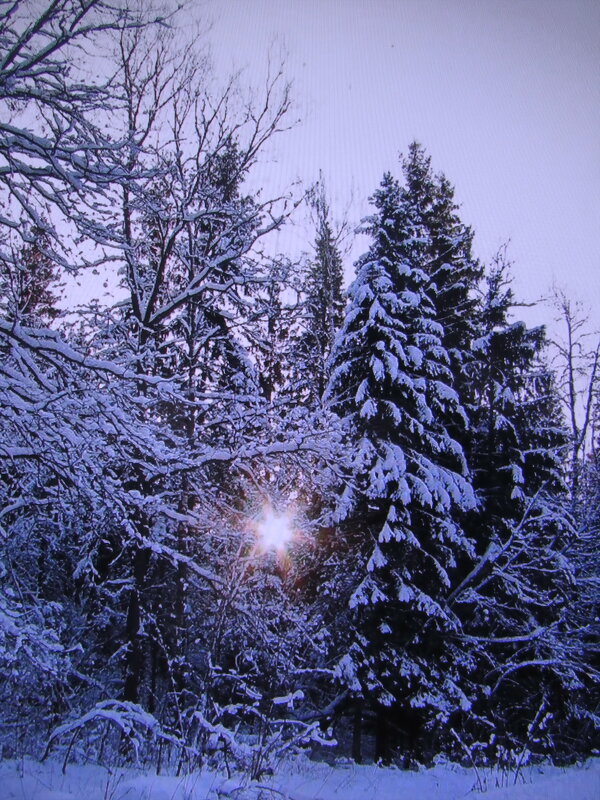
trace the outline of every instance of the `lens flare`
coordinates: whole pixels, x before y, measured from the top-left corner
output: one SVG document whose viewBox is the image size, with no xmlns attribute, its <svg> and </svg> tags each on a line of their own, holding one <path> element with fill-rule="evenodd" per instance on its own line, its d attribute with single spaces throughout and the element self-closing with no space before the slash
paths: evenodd
<svg viewBox="0 0 600 800">
<path fill-rule="evenodd" d="M 279 513 L 269 507 L 265 509 L 262 516 L 256 525 L 259 547 L 265 551 L 276 551 L 280 553 L 285 552 L 290 544 L 294 536 L 294 530 L 292 525 L 292 521 L 288 513 Z"/>
</svg>

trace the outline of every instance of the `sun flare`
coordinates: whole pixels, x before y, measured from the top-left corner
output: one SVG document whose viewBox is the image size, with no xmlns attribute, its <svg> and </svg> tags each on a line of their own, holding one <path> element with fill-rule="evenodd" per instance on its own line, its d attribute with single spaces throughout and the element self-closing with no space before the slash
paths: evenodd
<svg viewBox="0 0 600 800">
<path fill-rule="evenodd" d="M 277 512 L 271 508 L 266 508 L 261 518 L 257 523 L 256 528 L 258 536 L 259 545 L 263 551 L 274 550 L 281 553 L 286 551 L 294 536 L 294 531 L 291 518 L 288 513 L 281 513 Z"/>
</svg>

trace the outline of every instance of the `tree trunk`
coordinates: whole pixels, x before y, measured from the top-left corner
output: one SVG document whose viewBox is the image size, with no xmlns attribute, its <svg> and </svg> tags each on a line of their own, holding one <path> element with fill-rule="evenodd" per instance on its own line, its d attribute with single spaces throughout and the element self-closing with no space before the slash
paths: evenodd
<svg viewBox="0 0 600 800">
<path fill-rule="evenodd" d="M 378 709 L 376 719 L 376 729 L 375 758 L 376 762 L 380 762 L 385 765 L 390 763 L 389 748 L 388 726 L 387 722 L 385 709 Z"/>
<path fill-rule="evenodd" d="M 126 640 L 128 645 L 126 663 L 126 674 L 123 692 L 123 699 L 135 703 L 139 702 L 139 695 L 144 663 L 144 656 L 140 634 L 140 595 L 142 591 L 149 561 L 149 550 L 137 548 L 134 557 L 133 572 L 134 584 L 129 597 L 126 625 Z"/>
<path fill-rule="evenodd" d="M 363 706 L 363 699 L 357 699 L 354 711 L 352 735 L 352 759 L 358 764 L 362 764 L 362 728 Z"/>
</svg>

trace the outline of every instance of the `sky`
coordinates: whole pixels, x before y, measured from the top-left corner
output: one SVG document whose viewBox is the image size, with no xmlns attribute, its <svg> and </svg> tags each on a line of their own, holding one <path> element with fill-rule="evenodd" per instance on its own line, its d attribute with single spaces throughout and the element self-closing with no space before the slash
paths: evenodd
<svg viewBox="0 0 600 800">
<path fill-rule="evenodd" d="M 242 69 L 244 82 L 263 83 L 269 59 L 285 52 L 285 74 L 292 83 L 293 117 L 301 122 L 280 137 L 256 176 L 266 191 L 277 190 L 299 178 L 308 185 L 322 169 L 335 218 L 346 214 L 353 227 L 371 210 L 368 200 L 387 169 L 400 176 L 399 156 L 415 138 L 427 148 L 435 171 L 443 171 L 455 187 L 462 220 L 475 230 L 475 254 L 488 263 L 500 246 L 510 240 L 508 252 L 519 297 L 529 302 L 548 294 L 553 282 L 584 303 L 600 323 L 600 2 L 594 0 L 293 0 L 199 0 L 193 4 L 194 13 L 213 24 L 208 37 L 218 73 Z M 282 235 L 281 242 L 302 249 L 308 248 L 306 231 L 299 225 Z M 347 258 L 351 274 L 351 263 L 369 243 L 358 240 Z M 526 314 L 543 318 L 549 317 L 546 310 Z"/>
</svg>

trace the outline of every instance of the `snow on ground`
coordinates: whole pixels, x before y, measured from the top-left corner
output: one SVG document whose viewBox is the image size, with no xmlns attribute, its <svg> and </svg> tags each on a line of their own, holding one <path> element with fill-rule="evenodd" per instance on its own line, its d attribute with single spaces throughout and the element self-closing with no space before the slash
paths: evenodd
<svg viewBox="0 0 600 800">
<path fill-rule="evenodd" d="M 107 769 L 102 767 L 69 765 L 64 776 L 59 762 L 10 761 L 0 762 L 0 800 L 227 800 L 405 800 L 462 800 L 467 797 L 489 800 L 600 800 L 600 758 L 574 768 L 537 767 L 525 769 L 514 786 L 514 775 L 503 775 L 497 771 L 481 770 L 478 777 L 473 770 L 447 764 L 418 772 L 341 763 L 334 767 L 300 758 L 283 766 L 276 775 L 252 784 L 239 775 L 229 779 L 220 774 L 204 771 L 182 777 L 160 776 L 134 769 Z M 481 794 L 478 788 L 483 783 L 488 784 L 485 793 Z"/>
</svg>

